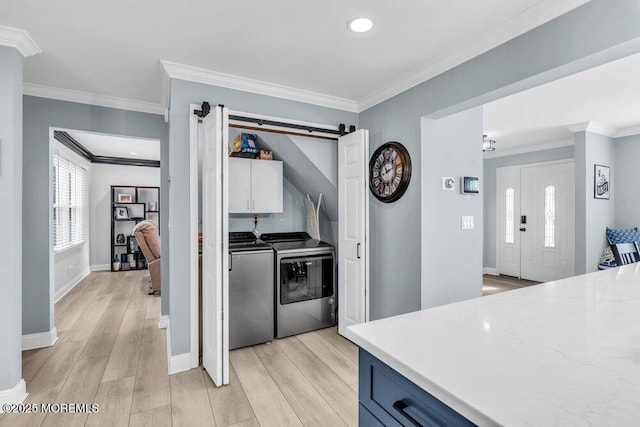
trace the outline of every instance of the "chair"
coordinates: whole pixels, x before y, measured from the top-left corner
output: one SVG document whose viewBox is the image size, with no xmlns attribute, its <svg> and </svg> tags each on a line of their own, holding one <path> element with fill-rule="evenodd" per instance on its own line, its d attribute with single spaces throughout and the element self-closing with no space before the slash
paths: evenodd
<svg viewBox="0 0 640 427">
<path fill-rule="evenodd" d="M 612 244 L 611 247 L 615 259 L 618 266 L 625 265 L 633 263 L 640 261 L 640 253 L 637 242 L 632 242 L 630 243 L 624 243 Z"/>
<path fill-rule="evenodd" d="M 140 248 L 144 255 L 149 267 L 151 279 L 151 293 L 160 292 L 161 288 L 161 266 L 160 262 L 161 254 L 161 250 L 160 239 L 157 227 L 153 222 L 146 220 L 137 224 L 134 228 L 133 232 Z"/>
</svg>

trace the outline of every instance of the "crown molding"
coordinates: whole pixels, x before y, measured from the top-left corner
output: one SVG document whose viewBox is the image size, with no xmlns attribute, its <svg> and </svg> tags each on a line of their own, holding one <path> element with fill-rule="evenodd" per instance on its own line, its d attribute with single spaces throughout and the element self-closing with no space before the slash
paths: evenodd
<svg viewBox="0 0 640 427">
<path fill-rule="evenodd" d="M 621 129 L 616 133 L 616 138 L 620 138 L 630 136 L 636 135 L 640 134 L 640 125 L 637 125 L 633 126 Z"/>
<path fill-rule="evenodd" d="M 561 15 L 589 1 L 590 0 L 544 0 L 538 4 L 486 33 L 483 37 L 479 37 L 465 49 L 456 54 L 445 56 L 430 62 L 428 66 L 362 98 L 357 102 L 359 113 L 406 91 L 428 80 L 478 56 Z"/>
<path fill-rule="evenodd" d="M 357 103 L 353 100 L 333 96 L 263 81 L 209 70 L 161 60 L 161 64 L 167 79 L 178 79 L 198 83 L 212 85 L 270 96 L 336 109 L 352 112 L 359 112 Z M 163 93 L 163 102 L 168 102 L 168 93 Z M 166 91 L 166 83 L 163 83 L 163 92 Z"/>
<path fill-rule="evenodd" d="M 534 152 L 557 148 L 574 145 L 575 141 L 572 139 L 563 139 L 534 145 L 529 145 L 502 150 L 496 149 L 496 151 L 483 153 L 483 159 L 489 159 L 508 156 L 519 154 Z"/>
<path fill-rule="evenodd" d="M 42 52 L 42 51 L 27 31 L 15 28 L 0 25 L 0 45 L 5 46 L 12 47 L 16 49 L 25 57 L 33 56 Z"/>
<path fill-rule="evenodd" d="M 579 123 L 566 126 L 568 130 L 574 133 L 586 131 L 609 137 L 614 138 L 618 137 L 618 130 L 609 126 L 593 121 Z"/>
<path fill-rule="evenodd" d="M 161 105 L 148 102 L 116 97 L 75 90 L 58 88 L 28 83 L 24 83 L 23 94 L 25 95 L 53 99 L 84 104 L 140 112 L 161 115 L 165 115 L 165 110 Z"/>
</svg>

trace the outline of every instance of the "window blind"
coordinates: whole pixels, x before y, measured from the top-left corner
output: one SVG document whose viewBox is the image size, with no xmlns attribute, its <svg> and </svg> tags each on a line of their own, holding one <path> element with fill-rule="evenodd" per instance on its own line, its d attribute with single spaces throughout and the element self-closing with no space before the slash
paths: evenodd
<svg viewBox="0 0 640 427">
<path fill-rule="evenodd" d="M 54 251 L 60 251 L 69 247 L 84 243 L 86 235 L 85 217 L 86 203 L 87 170 L 66 158 L 56 154 L 53 160 L 53 219 Z"/>
</svg>

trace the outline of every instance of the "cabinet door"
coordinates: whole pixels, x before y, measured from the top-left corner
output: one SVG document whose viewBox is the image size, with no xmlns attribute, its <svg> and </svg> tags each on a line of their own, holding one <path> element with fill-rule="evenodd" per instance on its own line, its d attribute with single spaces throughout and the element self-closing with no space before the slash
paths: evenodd
<svg viewBox="0 0 640 427">
<path fill-rule="evenodd" d="M 252 191 L 252 209 L 254 213 L 278 213 L 283 212 L 283 165 L 282 161 L 268 160 L 251 160 L 252 169 L 251 173 Z"/>
<path fill-rule="evenodd" d="M 229 181 L 228 185 L 229 195 L 229 213 L 251 213 L 251 167 L 252 159 L 232 158 L 228 161 L 228 175 Z"/>
</svg>

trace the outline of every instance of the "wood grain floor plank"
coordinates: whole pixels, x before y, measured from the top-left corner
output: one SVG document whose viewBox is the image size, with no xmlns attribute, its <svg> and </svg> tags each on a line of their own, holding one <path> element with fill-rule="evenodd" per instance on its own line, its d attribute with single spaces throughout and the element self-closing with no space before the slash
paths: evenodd
<svg viewBox="0 0 640 427">
<path fill-rule="evenodd" d="M 314 332 L 302 334 L 297 336 L 300 341 L 304 344 L 328 366 L 332 370 L 349 385 L 356 384 L 358 381 L 357 363 L 352 362 L 349 358 L 339 351 L 336 348 Z"/>
<path fill-rule="evenodd" d="M 64 385 L 69 375 L 80 356 L 80 355 L 87 342 L 75 341 L 73 342 L 56 344 L 56 349 L 47 360 L 31 382 L 27 384 L 27 391 L 29 394 L 25 403 L 50 403 L 54 402 Z M 2 425 L 14 426 L 18 427 L 23 426 L 40 426 L 46 415 L 39 411 L 37 414 L 7 414 L 2 421 Z"/>
<path fill-rule="evenodd" d="M 84 341 L 89 339 L 93 333 L 96 327 L 110 303 L 112 298 L 111 293 L 106 295 L 97 295 L 87 307 L 87 308 L 78 319 L 73 326 L 66 334 L 65 341 Z"/>
<path fill-rule="evenodd" d="M 73 369 L 70 373 L 62 389 L 55 400 L 56 403 L 70 403 L 92 405 L 97 392 L 107 363 L 107 357 L 102 358 L 84 359 L 80 359 L 75 365 Z M 56 426 L 65 427 L 84 426 L 88 415 L 87 411 L 76 413 L 49 413 L 46 417 L 42 425 L 47 427 Z"/>
<path fill-rule="evenodd" d="M 246 393 L 248 399 L 260 424 L 264 426 L 302 426 L 301 422 L 272 378 L 251 347 L 230 351 L 230 360 Z"/>
<path fill-rule="evenodd" d="M 82 357 L 85 358 L 97 357 L 110 355 L 114 346 L 119 330 L 121 326 L 128 302 L 126 301 L 115 301 L 113 296 L 109 305 L 95 329 L 85 348 Z"/>
<path fill-rule="evenodd" d="M 314 386 L 348 426 L 358 426 L 358 400 L 356 392 L 327 366 L 324 362 L 295 336 L 274 341 L 292 361 L 296 366 Z"/>
<path fill-rule="evenodd" d="M 160 314 L 161 300 L 159 295 L 149 295 L 149 301 L 147 306 L 146 319 L 153 319 L 157 320 Z"/>
<path fill-rule="evenodd" d="M 54 308 L 55 323 L 58 331 L 66 331 L 71 329 L 93 300 L 101 289 L 99 285 L 95 285 L 95 281 L 92 281 L 85 291 L 81 295 L 78 300 L 60 313 L 56 314 Z"/>
<path fill-rule="evenodd" d="M 172 412 L 171 405 L 166 405 L 166 406 L 149 410 L 136 414 L 131 415 L 129 426 L 132 427 L 172 427 Z M 191 426 L 194 427 L 200 427 L 198 426 Z"/>
<path fill-rule="evenodd" d="M 342 426 L 346 425 L 310 382 L 296 367 L 277 345 L 271 344 L 265 344 L 252 347 L 258 357 L 267 370 L 290 405 L 293 409 L 304 426 Z"/>
<path fill-rule="evenodd" d="M 42 367 L 57 347 L 53 346 L 31 350 L 22 352 L 22 365 L 23 379 L 28 383 L 30 383 L 37 373 Z M 58 333 L 58 339 L 57 343 L 62 342 L 66 333 L 65 331 Z"/>
<path fill-rule="evenodd" d="M 170 376 L 171 384 L 171 393 L 172 423 L 173 427 L 186 426 L 190 427 L 197 426 L 216 426 L 207 393 L 202 371 L 199 367 L 188 371 L 175 374 Z"/>
<path fill-rule="evenodd" d="M 229 427 L 260 427 L 260 425 L 256 418 L 250 418 L 250 419 L 228 426 Z"/>
<path fill-rule="evenodd" d="M 141 344 L 144 321 L 144 313 L 134 307 L 133 309 L 127 309 L 120 328 L 103 377 L 103 382 L 124 378 L 136 375 Z"/>
<path fill-rule="evenodd" d="M 128 377 L 122 379 L 101 383 L 95 397 L 94 402 L 99 406 L 100 412 L 89 414 L 85 427 L 97 427 L 126 426 L 129 424 L 135 377 Z"/>
<path fill-rule="evenodd" d="M 167 330 L 159 330 L 157 327 L 157 320 L 153 319 L 146 319 L 145 324 L 136 378 L 131 411 L 133 413 L 143 412 L 149 409 L 165 406 L 171 404 L 170 383 L 170 379 L 167 370 L 167 348 L 165 335 Z"/>
<path fill-rule="evenodd" d="M 244 390 L 238 378 L 234 368 L 230 364 L 229 375 L 229 385 L 217 388 L 207 373 L 203 371 L 208 394 L 216 423 L 218 426 L 222 427 L 238 423 L 255 417 L 253 410 L 248 400 Z"/>
<path fill-rule="evenodd" d="M 316 333 L 343 354 L 349 358 L 349 360 L 357 366 L 358 362 L 358 353 L 359 349 L 358 346 L 349 340 L 338 334 L 337 329 L 334 327 L 314 331 Z"/>
<path fill-rule="evenodd" d="M 74 305 L 75 303 L 88 288 L 94 283 L 98 280 L 98 275 L 91 274 L 85 278 L 60 299 L 59 301 L 54 304 L 54 310 L 56 313 L 60 313 L 64 312 L 67 308 Z"/>
</svg>

